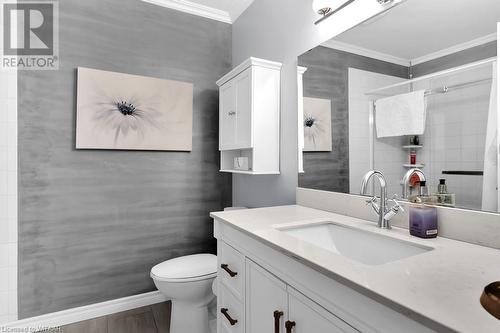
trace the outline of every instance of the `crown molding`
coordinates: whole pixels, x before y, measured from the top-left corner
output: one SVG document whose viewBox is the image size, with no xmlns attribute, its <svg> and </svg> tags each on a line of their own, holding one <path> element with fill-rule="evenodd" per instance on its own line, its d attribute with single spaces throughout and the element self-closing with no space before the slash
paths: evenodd
<svg viewBox="0 0 500 333">
<path fill-rule="evenodd" d="M 468 49 L 488 43 L 497 40 L 497 33 L 493 33 L 488 35 L 475 39 L 444 49 L 423 56 L 411 60 L 411 64 L 414 65 L 420 64 L 425 62 L 439 58 Z"/>
<path fill-rule="evenodd" d="M 185 0 L 141 0 L 144 2 L 150 3 L 156 5 L 165 7 L 176 10 L 195 15 L 211 19 L 230 24 L 232 24 L 232 20 L 228 12 L 211 7 L 205 6 L 200 4 Z"/>
<path fill-rule="evenodd" d="M 494 33 L 444 49 L 413 59 L 407 59 L 394 56 L 347 43 L 331 40 L 327 41 L 320 46 L 322 46 L 359 55 L 368 57 L 379 60 L 401 65 L 410 67 L 455 53 L 498 40 L 497 39 L 497 34 Z"/>
<path fill-rule="evenodd" d="M 303 74 L 307 71 L 307 67 L 299 66 L 297 66 L 297 68 L 298 74 L 302 75 Z"/>
<path fill-rule="evenodd" d="M 248 68 L 252 66 L 257 66 L 270 69 L 277 70 L 281 70 L 282 66 L 282 63 L 267 60 L 253 57 L 250 57 L 239 65 L 237 66 L 228 73 L 218 80 L 216 83 L 219 87 L 221 86 L 234 77 Z"/>
<path fill-rule="evenodd" d="M 355 54 L 368 57 L 375 59 L 392 63 L 408 67 L 411 65 L 410 59 L 406 59 L 394 56 L 376 51 L 372 50 L 346 43 L 333 40 L 329 40 L 320 45 L 322 46 Z"/>
</svg>

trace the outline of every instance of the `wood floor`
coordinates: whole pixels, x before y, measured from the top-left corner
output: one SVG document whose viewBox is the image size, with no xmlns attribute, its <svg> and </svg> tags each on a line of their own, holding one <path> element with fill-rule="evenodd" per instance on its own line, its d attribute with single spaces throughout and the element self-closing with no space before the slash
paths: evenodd
<svg viewBox="0 0 500 333">
<path fill-rule="evenodd" d="M 169 333 L 171 302 L 166 302 L 118 313 L 65 326 L 63 326 L 61 332 L 66 333 Z"/>
</svg>

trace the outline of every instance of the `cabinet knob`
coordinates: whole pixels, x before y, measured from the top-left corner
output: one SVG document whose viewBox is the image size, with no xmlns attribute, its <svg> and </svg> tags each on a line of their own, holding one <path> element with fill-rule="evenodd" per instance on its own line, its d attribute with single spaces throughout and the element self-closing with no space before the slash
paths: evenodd
<svg viewBox="0 0 500 333">
<path fill-rule="evenodd" d="M 221 268 L 227 272 L 231 277 L 235 277 L 238 273 L 231 270 L 227 264 L 221 264 Z"/>
<path fill-rule="evenodd" d="M 292 333 L 293 326 L 294 328 L 296 324 L 294 321 L 286 321 L 285 325 L 286 331 L 286 333 Z"/>
<path fill-rule="evenodd" d="M 231 111 L 227 113 L 229 114 L 227 115 L 232 116 L 236 114 L 236 112 L 235 111 Z"/>
<path fill-rule="evenodd" d="M 281 311 L 276 310 L 273 314 L 274 318 L 275 328 L 275 333 L 279 333 L 280 331 L 280 319 L 283 315 L 284 313 Z"/>
<path fill-rule="evenodd" d="M 229 315 L 228 310 L 227 308 L 221 308 L 221 312 L 226 318 L 232 327 L 233 326 L 238 322 L 238 320 L 234 319 Z"/>
</svg>

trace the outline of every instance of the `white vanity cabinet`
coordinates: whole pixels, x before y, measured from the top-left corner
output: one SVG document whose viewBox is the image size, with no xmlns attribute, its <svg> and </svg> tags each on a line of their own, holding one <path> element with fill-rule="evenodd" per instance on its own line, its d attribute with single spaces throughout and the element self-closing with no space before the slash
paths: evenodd
<svg viewBox="0 0 500 333">
<path fill-rule="evenodd" d="M 274 333 L 295 333 L 326 332 L 332 333 L 343 332 L 359 332 L 332 314 L 297 291 L 275 276 L 222 241 L 218 243 L 219 249 L 219 262 L 218 311 L 218 322 L 219 332 Z M 240 288 L 242 280 L 245 281 L 244 289 Z"/>
<path fill-rule="evenodd" d="M 293 289 L 289 289 L 289 300 L 288 323 L 285 323 L 285 326 L 292 327 L 292 332 L 297 333 L 321 332 L 336 333 L 349 333 L 360 332 L 347 324 L 337 317 L 297 291 Z"/>
<path fill-rule="evenodd" d="M 279 138 L 280 92 L 280 80 L 281 64 L 257 58 L 250 58 L 217 81 L 219 88 L 219 149 L 221 153 L 221 171 L 249 174 L 279 174 Z M 235 168 L 235 160 L 239 157 L 247 158 L 248 168 Z"/>
<path fill-rule="evenodd" d="M 278 332 L 284 332 L 283 328 L 285 320 L 288 314 L 288 297 L 286 284 L 248 259 L 246 265 L 247 279 L 246 288 L 247 292 L 246 297 L 246 333 L 276 332 L 275 325 L 278 325 Z"/>
<path fill-rule="evenodd" d="M 328 333 L 347 332 L 359 332 L 348 325 L 282 281 L 265 270 L 254 262 L 247 260 L 246 273 L 247 271 L 246 320 L 246 333 L 260 333 L 264 332 L 277 333 L 291 333 L 330 332 Z"/>
<path fill-rule="evenodd" d="M 215 218 L 214 233 L 218 241 L 218 276 L 217 281 L 218 333 L 301 333 L 324 332 L 332 333 L 343 332 L 425 333 L 434 331 L 409 317 L 407 312 L 402 313 L 386 306 L 336 280 L 321 273 L 306 265 L 292 255 L 288 255 Z"/>
</svg>

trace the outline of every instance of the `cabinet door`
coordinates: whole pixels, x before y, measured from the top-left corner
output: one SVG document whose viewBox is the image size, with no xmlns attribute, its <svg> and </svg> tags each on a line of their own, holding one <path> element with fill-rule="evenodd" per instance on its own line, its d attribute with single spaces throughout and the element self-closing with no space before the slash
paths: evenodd
<svg viewBox="0 0 500 333">
<path fill-rule="evenodd" d="M 236 91 L 236 141 L 235 139 L 236 148 L 252 148 L 252 67 L 239 74 L 235 79 Z"/>
<path fill-rule="evenodd" d="M 294 289 L 289 287 L 289 318 L 286 324 L 288 327 L 285 333 L 335 333 L 346 332 L 353 333 L 358 331 L 323 308 Z"/>
<path fill-rule="evenodd" d="M 218 286 L 217 311 L 217 324 L 218 328 L 217 332 L 222 333 L 244 333 L 245 321 L 243 304 L 220 282 Z M 188 333 L 200 333 L 198 332 L 185 332 Z"/>
<path fill-rule="evenodd" d="M 224 284 L 239 300 L 243 300 L 245 295 L 245 257 L 231 246 L 222 241 L 218 241 L 218 257 L 219 261 L 218 270 L 218 280 Z"/>
<path fill-rule="evenodd" d="M 236 141 L 236 86 L 234 82 L 230 81 L 220 88 L 220 96 L 219 119 L 219 150 L 234 148 L 233 147 Z"/>
<path fill-rule="evenodd" d="M 286 285 L 280 280 L 253 262 L 247 259 L 246 270 L 247 274 L 246 285 L 246 333 L 283 333 L 285 317 L 287 313 L 287 296 Z"/>
</svg>

